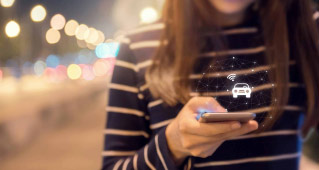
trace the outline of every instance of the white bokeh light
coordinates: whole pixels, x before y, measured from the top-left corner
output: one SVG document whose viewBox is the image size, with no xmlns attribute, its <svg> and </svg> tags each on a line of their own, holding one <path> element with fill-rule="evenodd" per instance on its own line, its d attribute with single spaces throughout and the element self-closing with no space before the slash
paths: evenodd
<svg viewBox="0 0 319 170">
<path fill-rule="evenodd" d="M 6 25 L 5 30 L 6 34 L 9 38 L 13 38 L 18 36 L 20 32 L 20 28 L 19 24 L 15 21 L 11 20 L 13 21 L 9 21 Z"/>
<path fill-rule="evenodd" d="M 54 15 L 51 19 L 50 24 L 53 29 L 59 30 L 63 29 L 66 23 L 66 21 L 65 17 L 61 14 L 58 14 Z"/>
<path fill-rule="evenodd" d="M 58 43 L 61 37 L 61 35 L 59 31 L 55 29 L 51 28 L 46 32 L 46 39 L 49 44 L 54 44 Z"/>
<path fill-rule="evenodd" d="M 159 16 L 157 10 L 155 10 L 155 9 L 151 7 L 147 7 L 145 8 L 141 11 L 140 16 L 141 23 L 151 23 L 157 20 Z"/>
<path fill-rule="evenodd" d="M 83 24 L 82 24 L 78 26 L 75 32 L 75 35 L 78 40 L 85 40 L 89 35 L 90 34 L 85 34 L 88 29 L 89 29 L 87 25 Z"/>
<path fill-rule="evenodd" d="M 1 5 L 2 6 L 8 8 L 8 7 L 12 7 L 13 3 L 14 5 L 15 0 L 2 0 L 0 1 Z"/>
<path fill-rule="evenodd" d="M 77 21 L 73 20 L 69 20 L 66 24 L 64 30 L 66 35 L 70 36 L 74 36 L 76 32 L 76 30 L 79 25 L 79 23 Z"/>
<path fill-rule="evenodd" d="M 36 7 L 35 5 L 31 11 L 30 18 L 31 16 L 32 21 L 36 22 L 40 22 L 44 20 L 47 14 L 46 9 L 41 5 L 36 5 Z"/>
</svg>

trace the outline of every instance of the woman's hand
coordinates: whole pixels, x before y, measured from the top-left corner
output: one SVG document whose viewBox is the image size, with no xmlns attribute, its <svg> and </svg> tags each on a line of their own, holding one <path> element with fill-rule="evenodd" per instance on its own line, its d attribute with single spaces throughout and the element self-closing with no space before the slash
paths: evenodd
<svg viewBox="0 0 319 170">
<path fill-rule="evenodd" d="M 192 156 L 205 158 L 213 154 L 218 147 L 226 140 L 248 133 L 257 129 L 259 124 L 255 121 L 250 121 L 244 124 L 240 124 L 239 122 L 235 121 L 215 123 L 201 123 L 196 120 L 198 110 L 206 110 L 212 112 L 227 112 L 214 98 L 208 97 L 194 97 L 185 105 L 179 113 L 177 117 L 169 124 L 166 130 L 166 135 L 168 146 L 177 164 L 181 164 L 187 156 Z"/>
</svg>

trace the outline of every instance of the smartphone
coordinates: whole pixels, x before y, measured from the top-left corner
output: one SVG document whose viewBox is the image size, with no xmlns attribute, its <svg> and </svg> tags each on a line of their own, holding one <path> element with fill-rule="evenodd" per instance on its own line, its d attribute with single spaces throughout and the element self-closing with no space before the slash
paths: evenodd
<svg viewBox="0 0 319 170">
<path fill-rule="evenodd" d="M 199 117 L 199 122 L 204 123 L 218 122 L 231 121 L 238 121 L 242 123 L 248 122 L 249 120 L 253 120 L 256 116 L 256 114 L 255 113 L 243 112 L 219 112 L 215 113 L 202 113 Z"/>
</svg>

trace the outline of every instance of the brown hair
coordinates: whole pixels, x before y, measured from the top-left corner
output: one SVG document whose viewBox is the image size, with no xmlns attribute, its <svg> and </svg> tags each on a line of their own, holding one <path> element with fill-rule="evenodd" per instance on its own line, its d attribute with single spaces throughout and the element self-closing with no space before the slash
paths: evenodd
<svg viewBox="0 0 319 170">
<path fill-rule="evenodd" d="M 282 114 L 283 108 L 287 103 L 289 95 L 289 56 L 292 55 L 300 67 L 306 87 L 307 95 L 307 115 L 303 129 L 304 133 L 319 122 L 319 101 L 318 97 L 319 93 L 319 37 L 316 24 L 312 18 L 313 11 L 309 0 L 269 0 L 265 1 L 258 1 L 258 13 L 261 19 L 266 47 L 267 61 L 271 64 L 275 66 L 271 78 L 276 83 L 276 87 L 273 92 L 273 109 L 269 113 L 273 118 L 264 120 L 265 127 L 261 131 L 272 127 L 275 122 Z M 180 102 L 185 104 L 190 98 L 190 85 L 188 77 L 192 72 L 195 60 L 199 54 L 199 45 L 200 30 L 204 27 L 208 27 L 218 30 L 218 27 L 214 25 L 210 18 L 212 9 L 211 4 L 207 1 L 185 0 L 167 0 L 164 8 L 163 21 L 166 26 L 162 33 L 161 44 L 153 58 L 154 62 L 148 69 L 145 76 L 151 92 L 154 97 L 160 98 L 167 104 L 172 106 Z"/>
</svg>

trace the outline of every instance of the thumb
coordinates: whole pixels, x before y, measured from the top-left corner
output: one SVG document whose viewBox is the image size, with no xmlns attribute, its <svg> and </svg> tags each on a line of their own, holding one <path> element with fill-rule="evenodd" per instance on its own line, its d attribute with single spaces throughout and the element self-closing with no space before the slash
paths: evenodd
<svg viewBox="0 0 319 170">
<path fill-rule="evenodd" d="M 192 111 L 197 113 L 210 112 L 227 112 L 227 110 L 219 104 L 219 102 L 215 99 L 211 97 L 195 97 L 191 99 L 188 104 Z"/>
</svg>

